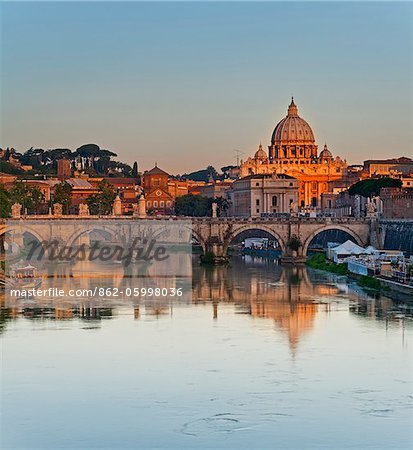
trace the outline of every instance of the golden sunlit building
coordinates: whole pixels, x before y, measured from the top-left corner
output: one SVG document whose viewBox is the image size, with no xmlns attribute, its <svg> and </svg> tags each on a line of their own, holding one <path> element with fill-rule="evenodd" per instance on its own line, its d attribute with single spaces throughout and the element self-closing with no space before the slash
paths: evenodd
<svg viewBox="0 0 413 450">
<path fill-rule="evenodd" d="M 273 132 L 267 154 L 260 145 L 256 154 L 240 164 L 241 177 L 257 174 L 286 174 L 299 180 L 299 189 L 298 194 L 300 207 L 319 207 L 322 193 L 328 192 L 329 182 L 340 179 L 345 178 L 347 174 L 347 163 L 338 156 L 334 158 L 327 146 L 318 155 L 318 148 L 316 144 L 314 134 L 309 124 L 298 115 L 298 109 L 293 99 L 288 108 L 287 116 L 278 123 Z"/>
</svg>

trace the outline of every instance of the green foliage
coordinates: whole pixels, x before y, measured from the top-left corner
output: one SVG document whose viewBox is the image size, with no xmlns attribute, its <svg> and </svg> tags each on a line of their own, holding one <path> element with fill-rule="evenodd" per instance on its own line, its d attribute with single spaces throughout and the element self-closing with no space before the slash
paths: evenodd
<svg viewBox="0 0 413 450">
<path fill-rule="evenodd" d="M 138 176 L 138 165 L 136 161 L 135 161 L 133 165 L 132 172 L 132 177 L 137 178 Z"/>
<path fill-rule="evenodd" d="M 175 203 L 175 211 L 177 215 L 186 216 L 197 217 L 210 216 L 212 209 L 211 205 L 213 200 L 209 198 L 203 196 L 191 194 L 188 194 L 183 196 L 177 197 Z"/>
<path fill-rule="evenodd" d="M 6 190 L 2 184 L 0 184 L 0 216 L 1 218 L 5 218 L 10 217 L 11 211 L 11 207 L 12 205 L 9 192 Z"/>
<path fill-rule="evenodd" d="M 109 170 L 113 170 L 117 173 L 111 174 L 108 175 L 116 177 L 119 176 L 132 177 L 132 167 L 127 164 L 117 161 L 109 161 L 107 168 Z"/>
<path fill-rule="evenodd" d="M 297 236 L 292 236 L 287 243 L 287 245 L 290 249 L 294 251 L 298 251 L 302 244 L 300 240 Z"/>
<path fill-rule="evenodd" d="M 195 181 L 203 181 L 207 182 L 211 180 L 211 179 L 215 180 L 219 178 L 218 172 L 216 170 L 213 166 L 209 166 L 205 169 L 199 170 L 188 174 L 184 174 L 181 178 L 188 179 Z"/>
<path fill-rule="evenodd" d="M 13 156 L 19 160 L 22 164 L 33 166 L 32 174 L 37 174 L 56 175 L 57 169 L 57 161 L 60 159 L 67 159 L 72 161 L 79 157 L 82 158 L 81 165 L 81 169 L 92 176 L 99 174 L 110 175 L 112 171 L 115 172 L 115 176 L 132 176 L 132 167 L 127 164 L 117 161 L 113 161 L 112 158 L 118 155 L 110 150 L 101 149 L 97 144 L 86 144 L 81 146 L 74 152 L 66 148 L 59 148 L 46 150 L 31 148 L 22 155 L 12 150 L 6 154 L 7 159 L 9 157 L 8 153 L 13 153 Z M 24 171 L 10 164 L 5 157 L 0 162 L 0 171 L 12 174 L 19 174 L 24 173 Z"/>
<path fill-rule="evenodd" d="M 336 264 L 328 261 L 323 253 L 319 253 L 312 256 L 307 260 L 306 264 L 310 267 L 316 269 L 323 270 L 334 273 L 340 275 L 347 275 L 348 273 L 347 264 Z"/>
<path fill-rule="evenodd" d="M 382 178 L 372 178 L 360 181 L 356 183 L 349 188 L 349 195 L 360 195 L 364 197 L 369 197 L 380 194 L 380 189 L 386 187 L 395 187 L 400 188 L 402 185 L 402 181 L 399 179 L 395 179 L 387 177 Z"/>
<path fill-rule="evenodd" d="M 206 217 L 212 215 L 212 204 L 213 202 L 217 203 L 217 210 L 218 216 L 224 216 L 229 207 L 229 202 L 225 198 L 221 197 L 214 199 L 198 195 L 188 194 L 183 196 L 177 197 L 175 203 L 175 211 L 177 215 L 195 217 Z"/>
<path fill-rule="evenodd" d="M 39 188 L 30 186 L 26 183 L 16 180 L 10 192 L 11 204 L 18 203 L 22 206 L 22 211 L 23 213 L 27 210 L 28 213 L 35 213 L 39 211 L 39 208 L 44 199 L 43 195 Z"/>
<path fill-rule="evenodd" d="M 217 204 L 217 212 L 218 216 L 225 216 L 227 211 L 229 208 L 230 204 L 226 198 L 222 197 L 218 197 L 214 200 Z M 212 205 L 211 207 L 211 214 L 212 212 Z"/>
<path fill-rule="evenodd" d="M 379 290 L 381 289 L 381 281 L 376 278 L 369 276 L 362 276 L 358 281 L 358 283 L 361 287 L 370 289 Z"/>
<path fill-rule="evenodd" d="M 99 155 L 100 147 L 96 144 L 85 144 L 76 149 L 76 154 L 82 157 L 96 157 Z"/>
<path fill-rule="evenodd" d="M 201 262 L 204 264 L 213 264 L 215 259 L 215 256 L 213 252 L 212 251 L 208 251 L 205 255 L 201 255 Z"/>
<path fill-rule="evenodd" d="M 69 183 L 65 181 L 60 183 L 55 186 L 55 193 L 53 198 L 53 202 L 55 203 L 59 203 L 62 205 L 63 211 L 64 214 L 68 214 L 71 205 L 72 191 L 72 187 Z"/>
<path fill-rule="evenodd" d="M 102 180 L 98 186 L 99 191 L 98 193 L 87 198 L 86 201 L 89 207 L 90 214 L 95 215 L 107 215 L 111 213 L 113 203 L 116 197 L 116 192 L 112 185 L 107 182 L 106 180 Z"/>
<path fill-rule="evenodd" d="M 0 160 L 0 172 L 1 172 L 14 175 L 18 175 L 23 173 L 25 172 L 21 169 L 6 161 L 2 160 Z"/>
</svg>

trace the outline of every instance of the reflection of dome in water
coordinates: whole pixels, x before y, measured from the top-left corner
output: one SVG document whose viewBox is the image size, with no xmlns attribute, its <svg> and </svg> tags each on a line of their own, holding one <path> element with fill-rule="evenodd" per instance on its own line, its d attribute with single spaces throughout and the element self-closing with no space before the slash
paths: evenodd
<svg viewBox="0 0 413 450">
<path fill-rule="evenodd" d="M 303 335 L 314 327 L 314 320 L 318 310 L 318 305 L 311 303 L 301 303 L 293 304 L 289 302 L 282 302 L 277 300 L 273 301 L 266 301 L 265 303 L 257 302 L 251 302 L 252 307 L 251 314 L 255 316 L 273 319 L 284 333 L 288 335 L 288 339 L 292 353 L 295 353 L 299 342 Z"/>
</svg>

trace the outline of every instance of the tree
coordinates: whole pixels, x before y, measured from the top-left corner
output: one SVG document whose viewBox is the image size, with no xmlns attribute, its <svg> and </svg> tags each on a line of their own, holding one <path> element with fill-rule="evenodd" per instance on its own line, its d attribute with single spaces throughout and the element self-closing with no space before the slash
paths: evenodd
<svg viewBox="0 0 413 450">
<path fill-rule="evenodd" d="M 2 184 L 0 184 L 0 216 L 1 218 L 5 218 L 10 217 L 12 204 L 10 199 L 10 195 L 8 191 L 6 190 Z"/>
<path fill-rule="evenodd" d="M 127 164 L 117 161 L 110 161 L 108 168 L 109 176 L 119 176 L 119 173 L 120 174 L 126 177 L 131 177 L 132 175 L 132 168 Z"/>
<path fill-rule="evenodd" d="M 230 206 L 230 204 L 228 200 L 226 198 L 222 197 L 217 197 L 215 200 L 216 204 L 217 202 L 218 212 L 218 216 L 226 216 L 226 212 L 227 212 Z"/>
<path fill-rule="evenodd" d="M 100 147 L 96 144 L 86 144 L 81 146 L 76 150 L 76 154 L 77 154 L 82 157 L 88 158 L 89 157 L 94 157 L 98 156 L 100 149 Z"/>
<path fill-rule="evenodd" d="M 188 194 L 176 198 L 175 203 L 175 211 L 177 215 L 197 217 L 210 216 L 212 209 L 211 205 L 213 200 L 207 197 L 192 194 Z"/>
<path fill-rule="evenodd" d="M 189 179 L 195 181 L 203 181 L 207 182 L 212 180 L 211 179 L 215 180 L 219 178 L 219 176 L 216 170 L 213 166 L 209 166 L 205 169 L 203 169 L 198 171 L 183 175 L 182 178 L 187 179 Z"/>
<path fill-rule="evenodd" d="M 72 195 L 72 187 L 69 183 L 65 181 L 60 183 L 55 186 L 55 193 L 53 199 L 54 203 L 58 203 L 62 205 L 63 211 L 64 214 L 68 214 L 71 205 Z"/>
<path fill-rule="evenodd" d="M 291 250 L 295 251 L 298 251 L 301 246 L 302 248 L 302 244 L 300 240 L 297 236 L 293 235 L 293 237 L 292 235 L 287 243 L 287 245 Z"/>
<path fill-rule="evenodd" d="M 14 175 L 18 175 L 23 173 L 24 171 L 21 169 L 15 166 L 9 162 L 2 160 L 0 160 L 0 172 L 1 172 Z"/>
<path fill-rule="evenodd" d="M 44 195 L 42 193 L 39 188 L 30 186 L 28 184 L 21 181 L 15 181 L 13 186 L 10 192 L 10 197 L 12 204 L 19 203 L 22 207 L 23 213 L 26 209 L 30 213 L 34 213 L 38 212 L 40 206 L 44 199 Z"/>
<path fill-rule="evenodd" d="M 132 177 L 137 178 L 138 178 L 138 165 L 136 161 L 135 161 L 133 165 L 132 173 Z"/>
<path fill-rule="evenodd" d="M 375 195 L 379 195 L 381 188 L 388 187 L 394 187 L 401 188 L 403 182 L 399 179 L 395 179 L 387 177 L 381 178 L 372 178 L 360 181 L 352 185 L 349 189 L 349 195 L 360 195 L 364 197 L 370 197 Z"/>
<path fill-rule="evenodd" d="M 98 185 L 99 192 L 87 198 L 86 201 L 89 207 L 89 210 L 91 214 L 107 215 L 111 213 L 113 203 L 116 197 L 116 192 L 112 185 L 107 182 L 106 180 L 102 180 Z"/>
</svg>

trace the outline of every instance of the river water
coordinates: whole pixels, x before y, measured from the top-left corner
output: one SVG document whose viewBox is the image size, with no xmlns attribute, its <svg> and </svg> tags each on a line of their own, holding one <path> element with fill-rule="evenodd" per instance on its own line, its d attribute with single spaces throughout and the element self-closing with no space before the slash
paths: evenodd
<svg viewBox="0 0 413 450">
<path fill-rule="evenodd" d="M 37 310 L 3 308 L 1 316 L 2 359 L 1 364 L 1 448 L 77 449 L 104 448 L 231 448 L 314 449 L 408 449 L 413 445 L 412 338 L 412 307 L 383 298 L 376 299 L 347 284 L 346 279 L 305 268 L 282 267 L 270 259 L 233 257 L 231 267 L 201 268 L 194 258 L 192 300 L 111 305 L 101 308 L 80 308 Z"/>
</svg>

